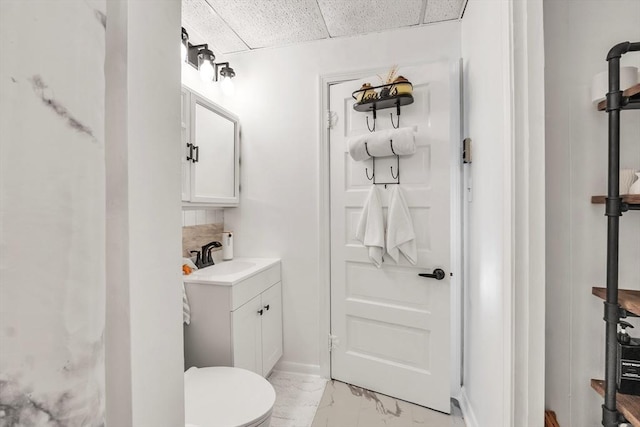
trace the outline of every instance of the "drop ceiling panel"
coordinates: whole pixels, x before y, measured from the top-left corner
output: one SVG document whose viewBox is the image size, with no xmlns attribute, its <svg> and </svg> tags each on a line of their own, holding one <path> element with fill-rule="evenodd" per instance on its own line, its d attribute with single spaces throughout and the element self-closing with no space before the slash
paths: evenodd
<svg viewBox="0 0 640 427">
<path fill-rule="evenodd" d="M 182 18 L 186 30 L 189 32 L 191 44 L 209 43 L 209 47 L 215 54 L 222 53 L 227 53 L 248 50 L 247 46 L 225 22 L 216 14 L 208 3 L 204 0 L 182 0 Z"/>
<path fill-rule="evenodd" d="M 423 23 L 431 23 L 436 22 L 456 19 L 460 18 L 466 0 L 427 0 L 427 5 L 424 18 Z"/>
<path fill-rule="evenodd" d="M 367 33 L 420 24 L 422 8 L 424 0 L 379 0 L 317 0 L 331 37 L 346 36 Z"/>
<path fill-rule="evenodd" d="M 233 1 L 225 0 L 207 0 L 214 10 L 237 34 L 251 49 L 309 41 L 324 38 L 329 36 L 321 13 L 316 0 L 237 0 Z"/>
</svg>

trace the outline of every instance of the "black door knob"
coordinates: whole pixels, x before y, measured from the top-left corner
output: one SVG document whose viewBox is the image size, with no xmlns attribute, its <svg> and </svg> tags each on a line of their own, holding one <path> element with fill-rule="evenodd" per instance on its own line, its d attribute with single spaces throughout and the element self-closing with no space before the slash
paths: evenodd
<svg viewBox="0 0 640 427">
<path fill-rule="evenodd" d="M 425 273 L 419 274 L 419 276 L 424 277 L 430 278 L 434 278 L 437 280 L 443 280 L 446 275 L 444 271 L 444 270 L 438 268 L 433 271 L 433 274 L 429 274 Z"/>
<path fill-rule="evenodd" d="M 264 309 L 268 311 L 270 307 L 270 305 L 268 304 L 264 306 Z"/>
</svg>

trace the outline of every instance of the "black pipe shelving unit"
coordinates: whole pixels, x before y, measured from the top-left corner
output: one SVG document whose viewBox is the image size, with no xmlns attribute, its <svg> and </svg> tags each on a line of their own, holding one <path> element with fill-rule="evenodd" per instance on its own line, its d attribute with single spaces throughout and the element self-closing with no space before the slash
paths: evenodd
<svg viewBox="0 0 640 427">
<path fill-rule="evenodd" d="M 617 394 L 617 380 L 618 370 L 617 353 L 618 349 L 617 330 L 620 319 L 633 314 L 640 315 L 627 310 L 620 304 L 619 297 L 627 298 L 627 291 L 619 290 L 619 221 L 624 212 L 640 209 L 640 204 L 637 198 L 619 195 L 620 153 L 620 114 L 622 110 L 636 109 L 640 108 L 640 99 L 637 85 L 629 92 L 620 90 L 620 58 L 631 51 L 640 51 L 640 42 L 623 42 L 612 47 L 607 56 L 608 68 L 608 92 L 605 99 L 598 109 L 606 111 L 608 118 L 608 192 L 605 199 L 594 197 L 593 202 L 604 202 L 608 226 L 607 243 L 606 288 L 594 288 L 594 294 L 605 298 L 604 307 L 604 317 L 606 328 L 605 381 L 592 380 L 592 387 L 605 396 L 602 408 L 602 426 L 607 427 L 618 427 L 622 423 L 630 422 L 635 426 L 640 426 L 640 397 Z"/>
</svg>

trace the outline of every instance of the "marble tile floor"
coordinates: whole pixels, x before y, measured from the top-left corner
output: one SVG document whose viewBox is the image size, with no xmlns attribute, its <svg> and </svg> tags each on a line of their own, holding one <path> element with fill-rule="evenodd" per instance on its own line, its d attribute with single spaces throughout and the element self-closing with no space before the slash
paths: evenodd
<svg viewBox="0 0 640 427">
<path fill-rule="evenodd" d="M 461 412 L 456 402 L 452 400 L 452 414 L 448 415 L 358 387 L 332 380 L 327 384 L 311 427 L 466 427 Z"/>
<path fill-rule="evenodd" d="M 274 388 L 276 392 L 276 401 L 273 409 L 270 427 L 310 427 L 328 381 L 317 376 L 277 371 L 273 371 L 267 378 Z"/>
</svg>

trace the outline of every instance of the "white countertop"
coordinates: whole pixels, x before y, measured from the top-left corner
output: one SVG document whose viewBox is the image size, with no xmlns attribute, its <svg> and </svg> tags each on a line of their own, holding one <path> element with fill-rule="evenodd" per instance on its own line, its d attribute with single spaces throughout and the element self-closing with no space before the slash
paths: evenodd
<svg viewBox="0 0 640 427">
<path fill-rule="evenodd" d="M 267 269 L 280 262 L 280 258 L 235 258 L 230 261 L 226 261 L 204 268 L 196 270 L 188 276 L 183 276 L 184 283 L 214 284 L 215 285 L 232 286 Z"/>
</svg>

